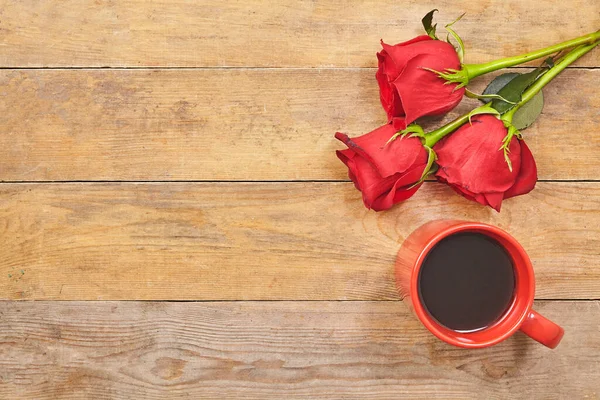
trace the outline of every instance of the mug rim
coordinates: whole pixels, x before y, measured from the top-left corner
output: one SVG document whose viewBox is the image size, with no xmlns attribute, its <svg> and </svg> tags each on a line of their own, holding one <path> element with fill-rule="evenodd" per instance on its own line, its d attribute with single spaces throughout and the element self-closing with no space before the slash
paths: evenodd
<svg viewBox="0 0 600 400">
<path fill-rule="evenodd" d="M 495 226 L 483 223 L 465 221 L 456 223 L 441 229 L 429 239 L 418 255 L 414 264 L 410 280 L 410 295 L 414 312 L 427 329 L 440 339 L 455 346 L 467 348 L 478 348 L 487 347 L 498 343 L 508 338 L 519 329 L 533 306 L 535 291 L 535 279 L 530 258 L 517 240 L 505 231 Z M 442 240 L 450 236 L 462 232 L 478 232 L 494 239 L 508 252 L 512 260 L 516 280 L 524 283 L 516 283 L 512 302 L 502 317 L 491 326 L 472 332 L 461 332 L 447 328 L 434 319 L 425 308 L 418 293 L 418 280 L 423 263 L 430 251 Z M 519 259 L 515 261 L 515 252 Z M 490 336 L 482 340 L 481 336 Z M 493 334 L 489 331 L 499 331 Z"/>
</svg>

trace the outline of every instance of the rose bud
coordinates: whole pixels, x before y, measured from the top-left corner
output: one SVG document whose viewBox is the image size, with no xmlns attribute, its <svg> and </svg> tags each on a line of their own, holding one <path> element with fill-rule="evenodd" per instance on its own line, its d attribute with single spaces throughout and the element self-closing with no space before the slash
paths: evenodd
<svg viewBox="0 0 600 400">
<path fill-rule="evenodd" d="M 367 134 L 354 138 L 350 138 L 345 134 L 338 132 L 335 137 L 347 145 L 348 149 L 336 151 L 338 158 L 347 166 L 350 179 L 354 182 L 356 188 L 361 191 L 364 204 L 367 208 L 379 211 L 391 208 L 394 204 L 407 199 L 415 193 L 422 183 L 422 179 L 433 163 L 433 159 L 429 162 L 432 152 L 426 149 L 419 138 L 414 137 L 391 140 L 397 131 L 391 124 L 387 124 Z"/>
<path fill-rule="evenodd" d="M 437 180 L 448 184 L 457 192 L 466 198 L 491 207 L 500 212 L 502 200 L 530 192 L 535 186 L 537 178 L 537 168 L 532 154 L 525 142 L 512 135 L 501 120 L 491 115 L 478 115 L 472 118 L 472 124 L 467 123 L 450 135 L 443 138 L 434 147 L 437 157 L 437 163 L 439 167 L 436 173 Z"/>
<path fill-rule="evenodd" d="M 377 54 L 378 60 L 378 68 L 376 75 L 380 90 L 380 99 L 389 121 L 400 120 L 396 127 L 402 129 L 400 125 L 407 125 L 419 118 L 424 116 L 445 114 L 458 105 L 464 95 L 465 89 L 457 84 L 447 82 L 432 71 L 442 71 L 460 68 L 461 64 L 456 50 L 451 44 L 423 35 L 408 41 L 391 46 L 381 42 L 383 50 Z"/>
</svg>

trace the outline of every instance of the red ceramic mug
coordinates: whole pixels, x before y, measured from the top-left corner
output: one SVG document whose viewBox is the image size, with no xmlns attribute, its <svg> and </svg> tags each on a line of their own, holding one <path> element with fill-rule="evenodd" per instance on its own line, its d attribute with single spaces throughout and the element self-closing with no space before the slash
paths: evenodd
<svg viewBox="0 0 600 400">
<path fill-rule="evenodd" d="M 399 291 L 403 299 L 429 331 L 442 340 L 453 345 L 466 348 L 481 348 L 491 346 L 505 340 L 519 330 L 539 342 L 550 348 L 556 348 L 565 332 L 561 327 L 532 310 L 535 287 L 535 279 L 530 259 L 520 244 L 506 232 L 496 227 L 482 223 L 450 220 L 438 220 L 426 224 L 417 229 L 404 241 L 398 254 L 396 265 L 396 279 Z M 506 312 L 491 326 L 472 332 L 461 332 L 449 329 L 436 321 L 427 311 L 421 301 L 418 292 L 419 271 L 427 255 L 439 241 L 449 236 L 461 232 L 473 232 L 483 234 L 497 241 L 505 249 L 512 259 L 515 279 L 515 288 L 512 301 Z"/>
</svg>

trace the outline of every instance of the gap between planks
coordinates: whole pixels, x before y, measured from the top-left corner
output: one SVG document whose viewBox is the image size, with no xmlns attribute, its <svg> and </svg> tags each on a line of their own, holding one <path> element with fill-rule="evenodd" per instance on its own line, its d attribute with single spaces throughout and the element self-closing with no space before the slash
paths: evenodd
<svg viewBox="0 0 600 400">
<path fill-rule="evenodd" d="M 44 180 L 34 181 L 30 180 L 26 181 L 0 181 L 0 184 L 65 184 L 153 184 L 176 183 L 188 183 L 192 184 L 197 183 L 221 183 L 225 184 L 238 183 L 250 184 L 254 183 L 259 184 L 263 184 L 296 183 L 300 184 L 305 183 L 348 183 L 352 181 L 348 180 L 324 179 L 322 180 L 317 179 L 315 180 Z M 567 179 L 538 179 L 537 183 L 595 183 L 600 182 L 600 179 L 575 179 L 571 180 Z M 428 178 L 427 182 L 437 182 Z"/>
<path fill-rule="evenodd" d="M 139 67 L 129 66 L 77 66 L 61 67 L 57 66 L 37 67 L 15 67 L 1 66 L 0 70 L 91 70 L 180 70 L 263 70 L 267 71 L 272 70 L 344 70 L 348 71 L 357 70 L 371 70 L 376 71 L 377 67 L 321 67 L 317 66 L 311 67 L 271 67 L 249 66 L 203 66 L 198 67 L 174 66 L 156 66 L 152 67 L 148 66 Z M 567 66 L 566 69 L 577 70 L 593 70 L 600 69 L 600 66 Z M 508 67 L 504 69 L 523 69 L 525 70 L 533 68 L 529 65 L 524 66 L 518 66 Z"/>
<path fill-rule="evenodd" d="M 25 303 L 32 302 L 74 303 L 72 302 L 92 303 L 96 302 L 107 303 L 111 302 L 148 303 L 202 303 L 206 304 L 215 303 L 356 303 L 365 302 L 400 303 L 404 300 L 394 299 L 362 300 L 360 299 L 334 299 L 330 300 L 324 299 L 319 300 L 301 299 L 296 300 L 282 299 L 246 300 L 242 299 L 238 300 L 196 300 L 192 299 L 188 300 L 184 299 L 132 299 L 110 300 L 101 300 L 89 299 L 75 300 L 53 299 L 46 300 L 16 299 L 0 299 L 0 303 L 13 302 Z M 536 298 L 535 302 L 552 302 L 556 303 L 565 302 L 570 302 L 587 303 L 600 301 L 600 297 L 596 298 L 579 299 L 575 298 L 564 298 L 558 299 L 554 298 Z"/>
</svg>

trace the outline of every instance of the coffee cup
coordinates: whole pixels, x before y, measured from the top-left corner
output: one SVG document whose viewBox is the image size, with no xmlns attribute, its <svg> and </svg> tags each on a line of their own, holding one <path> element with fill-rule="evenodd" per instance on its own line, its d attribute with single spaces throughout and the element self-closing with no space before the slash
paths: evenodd
<svg viewBox="0 0 600 400">
<path fill-rule="evenodd" d="M 436 220 L 428 223 L 415 230 L 403 243 L 398 253 L 396 264 L 396 281 L 401 297 L 428 330 L 440 339 L 450 344 L 465 348 L 483 348 L 499 343 L 519 331 L 550 348 L 556 348 L 563 336 L 565 330 L 532 309 L 535 291 L 535 278 L 530 259 L 518 241 L 500 228 L 483 223 L 452 220 Z"/>
</svg>

